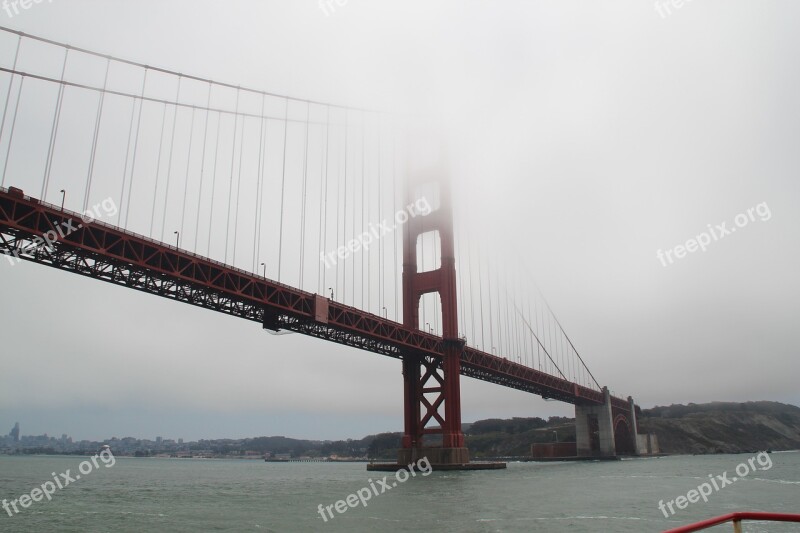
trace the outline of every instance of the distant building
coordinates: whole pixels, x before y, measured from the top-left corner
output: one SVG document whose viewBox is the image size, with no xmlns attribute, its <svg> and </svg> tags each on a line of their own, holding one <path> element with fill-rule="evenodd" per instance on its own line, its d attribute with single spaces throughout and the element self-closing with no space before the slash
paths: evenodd
<svg viewBox="0 0 800 533">
<path fill-rule="evenodd" d="M 20 427 L 19 422 L 17 422 L 14 427 L 8 436 L 12 438 L 13 442 L 18 443 L 20 440 Z"/>
</svg>

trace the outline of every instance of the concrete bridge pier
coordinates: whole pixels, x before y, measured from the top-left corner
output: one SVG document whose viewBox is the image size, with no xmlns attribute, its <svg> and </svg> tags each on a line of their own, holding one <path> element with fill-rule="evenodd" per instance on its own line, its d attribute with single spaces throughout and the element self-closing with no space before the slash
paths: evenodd
<svg viewBox="0 0 800 533">
<path fill-rule="evenodd" d="M 636 414 L 636 406 L 633 398 L 629 395 L 628 400 L 630 407 L 630 421 L 632 429 L 632 442 L 635 455 L 639 456 L 640 455 L 647 454 L 647 446 L 646 444 L 648 435 L 638 435 L 638 424 Z"/>
<path fill-rule="evenodd" d="M 604 401 L 603 405 L 575 405 L 576 445 L 578 457 L 616 457 L 616 448 L 612 409 L 609 390 L 605 386 L 603 389 Z"/>
</svg>

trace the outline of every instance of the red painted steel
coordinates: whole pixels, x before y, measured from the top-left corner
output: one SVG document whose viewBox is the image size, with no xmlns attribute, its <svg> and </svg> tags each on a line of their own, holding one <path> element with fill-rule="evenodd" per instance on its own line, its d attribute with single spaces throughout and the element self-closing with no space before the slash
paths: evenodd
<svg viewBox="0 0 800 533">
<path fill-rule="evenodd" d="M 773 513 L 763 512 L 738 512 L 717 517 L 692 524 L 664 531 L 663 533 L 689 533 L 698 531 L 729 522 L 737 523 L 746 520 L 770 521 L 781 522 L 795 522 L 800 523 L 800 514 Z"/>
<path fill-rule="evenodd" d="M 447 184 L 440 176 L 436 176 L 429 182 L 409 181 L 406 200 L 409 205 L 418 200 L 413 193 L 415 188 L 424 185 L 439 185 L 440 208 L 425 216 L 413 217 L 406 223 L 403 239 L 403 295 L 404 327 L 417 331 L 420 327 L 419 310 L 420 300 L 424 294 L 437 293 L 440 299 L 442 312 L 443 353 L 441 363 L 434 365 L 411 353 L 404 360 L 404 413 L 405 427 L 402 442 L 403 448 L 414 448 L 424 445 L 423 436 L 432 433 L 442 433 L 442 448 L 464 448 L 464 438 L 461 425 L 460 385 L 461 361 L 465 342 L 458 338 L 457 293 L 452 215 Z M 417 244 L 420 235 L 435 231 L 439 234 L 441 265 L 437 270 L 418 272 Z M 426 428 L 427 423 L 433 420 L 439 423 L 439 428 Z M 431 403 L 425 394 L 436 394 L 435 399 Z M 443 405 L 444 417 L 438 412 Z"/>
<path fill-rule="evenodd" d="M 26 260 L 261 323 L 265 328 L 289 330 L 408 361 L 413 358 L 441 368 L 447 354 L 457 350 L 454 325 L 447 324 L 448 340 L 265 278 L 254 274 L 98 221 L 82 223 L 79 214 L 23 195 L 21 191 L 0 189 L 0 260 Z M 466 346 L 459 360 L 450 359 L 452 366 L 458 364 L 463 375 L 574 404 L 602 404 L 602 393 L 488 353 Z M 49 247 L 40 245 L 43 235 L 70 221 L 77 227 Z M 626 400 L 612 396 L 612 406 L 615 412 L 629 412 L 630 406 Z M 317 315 L 324 307 L 320 298 L 328 301 L 327 323 Z"/>
</svg>

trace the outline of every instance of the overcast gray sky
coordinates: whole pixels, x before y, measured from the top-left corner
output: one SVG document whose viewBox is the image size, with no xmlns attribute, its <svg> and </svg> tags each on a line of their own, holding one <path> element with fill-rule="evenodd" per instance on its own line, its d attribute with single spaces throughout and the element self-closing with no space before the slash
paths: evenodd
<svg viewBox="0 0 800 533">
<path fill-rule="evenodd" d="M 0 25 L 140 62 L 282 94 L 438 117 L 457 157 L 450 161 L 460 207 L 526 263 L 599 382 L 645 406 L 687 402 L 769 400 L 800 404 L 797 386 L 800 306 L 800 70 L 800 4 L 792 1 L 697 0 L 666 13 L 660 1 L 546 2 L 349 1 L 323 11 L 317 1 L 57 0 L 35 5 L 12 18 L 0 11 Z M 270 336 L 251 323 L 29 263 L 13 266 L 0 261 L 0 327 L 4 338 L 0 361 L 0 432 L 5 433 L 19 420 L 24 434 L 69 434 L 77 438 L 137 437 L 204 438 L 281 435 L 305 438 L 343 438 L 402 429 L 402 380 L 399 361 L 295 335 Z M 572 407 L 463 377 L 463 420 L 493 417 L 571 415 Z M 657 256 L 725 221 L 731 229 L 738 215 L 761 205 L 745 227 L 665 267 Z"/>
</svg>

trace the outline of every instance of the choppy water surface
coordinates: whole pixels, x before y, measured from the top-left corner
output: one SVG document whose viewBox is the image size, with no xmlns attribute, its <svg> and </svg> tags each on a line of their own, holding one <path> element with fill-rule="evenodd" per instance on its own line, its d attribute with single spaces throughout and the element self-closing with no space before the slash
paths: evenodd
<svg viewBox="0 0 800 533">
<path fill-rule="evenodd" d="M 199 531 L 381 531 L 498 532 L 527 531 L 558 532 L 638 532 L 657 531 L 736 510 L 758 510 L 778 512 L 800 512 L 800 452 L 771 453 L 772 467 L 739 479 L 734 469 L 752 455 L 687 456 L 605 462 L 563 463 L 511 463 L 505 471 L 433 473 L 425 477 L 420 474 L 399 484 L 391 474 L 386 483 L 392 488 L 355 507 L 324 522 L 318 512 L 318 505 L 332 505 L 363 488 L 366 495 L 371 479 L 379 492 L 384 473 L 367 473 L 364 464 L 288 463 L 267 463 L 259 461 L 118 458 L 111 469 L 103 465 L 53 494 L 52 501 L 38 501 L 14 516 L 0 515 L 0 531 L 18 532 Z M 83 457 L 0 457 L 0 499 L 16 499 L 70 468 L 73 478 Z M 701 500 L 667 520 L 658 508 L 659 500 L 671 501 L 726 471 L 738 481 L 710 494 L 707 504 Z M 745 532 L 800 531 L 800 524 L 747 523 Z M 732 531 L 731 525 L 714 531 Z"/>
</svg>

